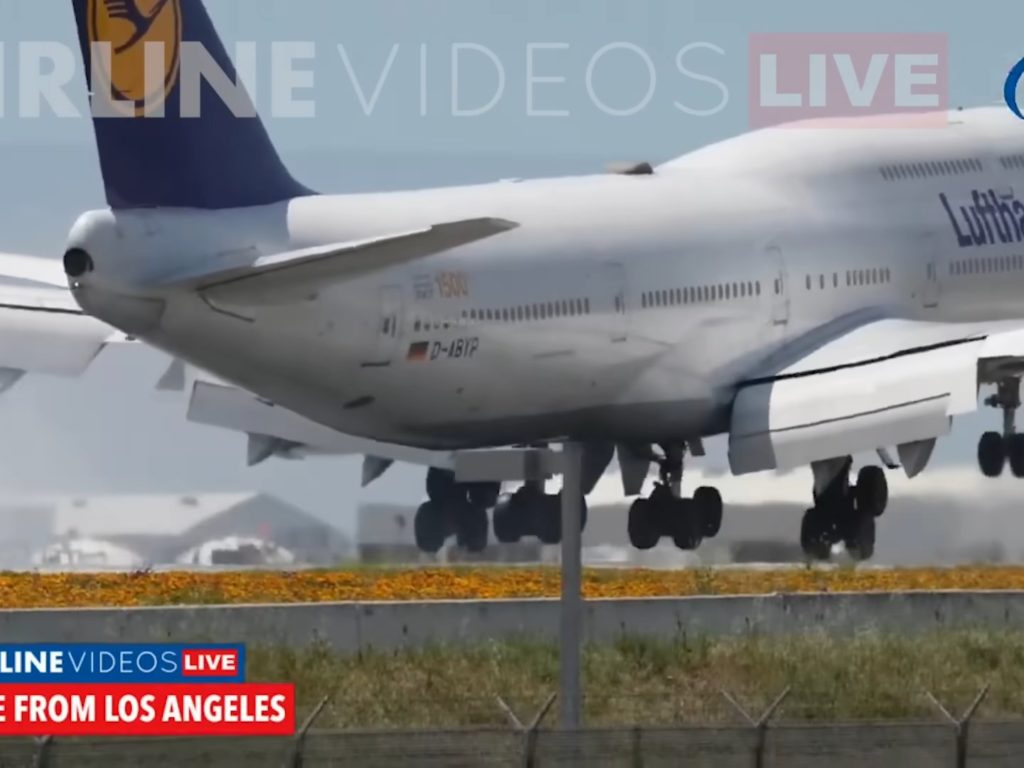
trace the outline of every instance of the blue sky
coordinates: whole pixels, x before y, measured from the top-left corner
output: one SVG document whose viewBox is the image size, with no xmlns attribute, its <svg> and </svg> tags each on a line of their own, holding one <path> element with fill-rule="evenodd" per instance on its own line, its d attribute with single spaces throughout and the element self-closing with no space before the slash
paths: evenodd
<svg viewBox="0 0 1024 768">
<path fill-rule="evenodd" d="M 608 162 L 665 159 L 744 130 L 747 120 L 747 39 L 754 32 L 936 32 L 950 35 L 952 105 L 973 106 L 997 101 L 1006 71 L 1024 54 L 1024 11 L 1002 0 L 982 0 L 971 4 L 876 0 L 848 3 L 801 0 L 716 3 L 666 0 L 288 0 L 207 0 L 207 5 L 226 42 L 254 41 L 264 66 L 272 41 L 315 43 L 315 119 L 270 119 L 269 128 L 287 162 L 306 183 L 329 192 L 412 187 L 601 170 Z M 81 382 L 28 379 L 0 400 L 0 487 L 7 492 L 125 492 L 266 489 L 344 525 L 359 497 L 415 500 L 422 486 L 422 470 L 399 467 L 369 494 L 359 495 L 357 461 L 333 460 L 270 464 L 252 471 L 244 467 L 244 439 L 184 423 L 185 399 L 151 391 L 166 362 L 156 353 L 124 349 L 105 354 Z M 103 204 L 90 124 L 84 119 L 18 119 L 17 59 L 19 42 L 48 40 L 77 46 L 69 0 L 6 0 L 0 4 L 4 116 L 0 120 L 0 249 L 59 256 L 67 229 L 78 211 Z M 506 86 L 496 107 L 480 117 L 452 117 L 452 45 L 467 43 L 489 49 L 501 63 Z M 487 103 L 500 78 L 493 61 L 479 52 L 463 54 L 458 91 L 464 109 Z M 587 64 L 606 46 L 620 43 L 592 71 L 592 89 L 605 104 L 622 109 L 643 101 L 651 81 L 644 61 L 620 44 L 643 49 L 654 66 L 657 82 L 647 107 L 630 117 L 612 117 L 596 107 L 586 81 Z M 527 116 L 527 45 L 561 45 L 537 55 L 537 74 L 564 76 L 566 82 L 538 87 L 535 108 L 568 110 L 569 116 L 540 118 Z M 940 454 L 946 460 L 971 457 L 979 430 L 996 424 L 995 412 L 964 421 Z M 676 68 L 677 52 L 698 43 L 686 60 L 691 69 L 726 85 L 729 103 L 712 117 L 696 117 L 679 111 L 676 102 L 697 110 L 713 108 L 723 97 L 715 86 L 683 76 Z M 367 96 L 393 56 L 372 115 L 365 114 L 354 78 Z M 264 113 L 269 106 L 265 67 L 256 100 Z M 84 85 L 79 74 L 74 96 L 84 109 Z"/>
</svg>

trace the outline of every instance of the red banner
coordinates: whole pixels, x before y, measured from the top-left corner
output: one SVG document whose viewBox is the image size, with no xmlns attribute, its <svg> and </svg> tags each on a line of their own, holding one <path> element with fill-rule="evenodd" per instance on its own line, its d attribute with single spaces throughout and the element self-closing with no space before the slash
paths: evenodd
<svg viewBox="0 0 1024 768">
<path fill-rule="evenodd" d="M 231 736 L 292 735 L 295 730 L 294 684 L 220 684 L 18 684 L 0 685 L 0 736 Z"/>
</svg>

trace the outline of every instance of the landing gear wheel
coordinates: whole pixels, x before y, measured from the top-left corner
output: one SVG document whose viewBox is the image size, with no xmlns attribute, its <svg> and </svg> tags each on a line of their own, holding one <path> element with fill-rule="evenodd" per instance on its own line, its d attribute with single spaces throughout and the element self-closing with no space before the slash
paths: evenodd
<svg viewBox="0 0 1024 768">
<path fill-rule="evenodd" d="M 1005 448 L 1011 471 L 1016 478 L 1020 478 L 1024 477 L 1024 434 L 1018 434 L 1014 433 L 1007 438 L 1005 444 Z"/>
<path fill-rule="evenodd" d="M 831 557 L 832 542 L 827 517 L 817 508 L 810 508 L 805 513 L 802 519 L 800 536 L 801 546 L 804 553 L 813 560 L 826 561 Z"/>
<path fill-rule="evenodd" d="M 977 455 L 980 469 L 985 476 L 992 478 L 998 477 L 1002 473 L 1006 459 L 1006 445 L 1001 434 L 994 432 L 985 432 L 979 442 Z"/>
<path fill-rule="evenodd" d="M 538 539 L 545 545 L 553 545 L 561 542 L 561 511 L 558 496 L 542 495 L 533 502 L 534 520 L 534 530 Z"/>
<path fill-rule="evenodd" d="M 518 543 L 525 534 L 523 527 L 523 517 L 521 507 L 511 499 L 499 502 L 494 508 L 493 517 L 493 525 L 495 538 L 501 543 L 506 544 Z"/>
<path fill-rule="evenodd" d="M 444 512 L 440 505 L 428 501 L 420 506 L 414 518 L 414 535 L 417 546 L 421 551 L 431 554 L 436 554 L 443 546 L 447 535 Z"/>
<path fill-rule="evenodd" d="M 653 502 L 649 499 L 639 498 L 632 503 L 628 515 L 628 534 L 630 542 L 634 547 L 640 550 L 650 550 L 657 545 L 661 537 L 655 519 Z"/>
<path fill-rule="evenodd" d="M 858 474 L 855 492 L 856 511 L 861 516 L 880 517 L 886 509 L 888 498 L 887 480 L 883 469 L 878 466 L 871 465 L 862 467 Z"/>
<path fill-rule="evenodd" d="M 533 502 L 534 508 L 534 531 L 543 544 L 550 545 L 561 543 L 562 537 L 562 518 L 561 495 L 541 495 Z M 581 532 L 585 529 L 588 515 L 588 510 L 585 498 L 580 498 L 580 505 Z"/>
<path fill-rule="evenodd" d="M 702 542 L 702 533 L 703 521 L 699 512 L 699 507 L 690 499 L 673 499 L 672 520 L 673 541 L 677 548 L 686 551 L 696 550 Z"/>
<path fill-rule="evenodd" d="M 874 553 L 876 538 L 876 521 L 874 516 L 862 513 L 853 524 L 853 529 L 844 541 L 847 551 L 854 560 L 858 562 L 870 559 Z"/>
<path fill-rule="evenodd" d="M 484 508 L 462 501 L 455 502 L 454 517 L 459 544 L 472 553 L 480 553 L 486 549 L 488 542 L 488 518 Z"/>
<path fill-rule="evenodd" d="M 495 507 L 498 501 L 501 488 L 500 483 L 488 483 L 475 483 L 469 486 L 468 491 L 468 497 L 470 502 L 475 506 L 485 509 L 491 509 Z"/>
<path fill-rule="evenodd" d="M 721 528 L 723 508 L 721 496 L 717 489 L 707 486 L 698 488 L 695 492 L 693 499 L 696 515 L 700 521 L 700 529 L 702 537 L 711 538 L 717 535 Z"/>
<path fill-rule="evenodd" d="M 427 473 L 426 482 L 426 491 L 429 499 L 436 504 L 442 504 L 456 494 L 457 486 L 454 473 L 453 471 L 434 468 L 430 468 Z"/>
</svg>

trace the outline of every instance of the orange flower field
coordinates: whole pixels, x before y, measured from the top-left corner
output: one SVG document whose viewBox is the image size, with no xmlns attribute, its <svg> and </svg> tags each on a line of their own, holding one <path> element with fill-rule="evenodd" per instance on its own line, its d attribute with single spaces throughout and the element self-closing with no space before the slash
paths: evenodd
<svg viewBox="0 0 1024 768">
<path fill-rule="evenodd" d="M 375 569 L 282 572 L 274 571 L 65 574 L 0 574 L 0 607 L 122 606 L 196 604 L 487 599 L 549 597 L 559 594 L 559 576 L 556 568 L 528 568 L 454 567 L 393 570 Z M 946 569 L 822 569 L 800 568 L 771 570 L 719 569 L 691 569 L 674 571 L 591 569 L 584 574 L 584 591 L 587 598 L 601 598 L 813 592 L 925 590 L 1024 590 L 1024 567 L 967 567 Z"/>
</svg>

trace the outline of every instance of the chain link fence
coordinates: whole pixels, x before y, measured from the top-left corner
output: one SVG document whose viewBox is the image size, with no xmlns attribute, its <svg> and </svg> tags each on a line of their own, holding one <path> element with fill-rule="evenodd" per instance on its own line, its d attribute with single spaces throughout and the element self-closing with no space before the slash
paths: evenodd
<svg viewBox="0 0 1024 768">
<path fill-rule="evenodd" d="M 201 766 L 300 768 L 344 766 L 505 766 L 521 768 L 551 766 L 617 766 L 643 768 L 655 766 L 774 767 L 853 768 L 895 766 L 959 768 L 1019 768 L 1024 754 L 1024 718 L 1008 718 L 998 705 L 988 686 L 965 699 L 962 692 L 941 697 L 926 691 L 910 696 L 924 705 L 920 719 L 831 721 L 828 702 L 785 690 L 774 696 L 739 696 L 723 688 L 702 707 L 676 711 L 682 716 L 672 723 L 671 706 L 664 707 L 664 723 L 628 724 L 627 713 L 616 723 L 607 718 L 580 731 L 562 731 L 551 723 L 555 695 L 531 709 L 516 708 L 501 698 L 488 700 L 490 716 L 474 727 L 421 727 L 416 729 L 338 728 L 337 710 L 345 701 L 324 699 L 300 705 L 301 723 L 294 738 L 29 739 L 0 741 L 0 768 L 94 768 Z M 444 708 L 452 702 L 438 701 L 438 724 L 446 721 Z M 622 699 L 621 713 L 632 712 L 630 698 Z M 466 698 L 475 707 L 485 700 Z M 317 727 L 326 719 L 333 727 Z"/>
</svg>

